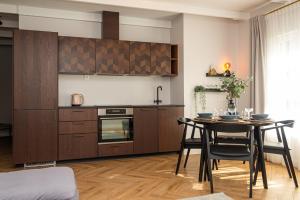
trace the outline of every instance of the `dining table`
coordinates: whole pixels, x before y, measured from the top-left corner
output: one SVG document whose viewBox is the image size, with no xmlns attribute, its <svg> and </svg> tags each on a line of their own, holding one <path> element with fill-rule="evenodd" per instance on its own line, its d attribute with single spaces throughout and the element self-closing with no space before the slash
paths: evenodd
<svg viewBox="0 0 300 200">
<path fill-rule="evenodd" d="M 264 188 L 267 190 L 268 186 L 265 163 L 263 149 L 263 142 L 261 129 L 262 127 L 271 125 L 275 123 L 275 121 L 271 119 L 256 120 L 250 119 L 244 119 L 226 120 L 219 118 L 221 117 L 207 118 L 199 118 L 197 117 L 193 119 L 193 123 L 203 125 L 204 130 L 207 125 L 212 124 L 221 124 L 223 123 L 237 125 L 237 124 L 242 125 L 249 125 L 254 127 L 254 137 L 257 143 L 257 151 L 258 149 L 257 161 L 259 164 L 260 171 L 262 172 L 262 177 Z"/>
</svg>

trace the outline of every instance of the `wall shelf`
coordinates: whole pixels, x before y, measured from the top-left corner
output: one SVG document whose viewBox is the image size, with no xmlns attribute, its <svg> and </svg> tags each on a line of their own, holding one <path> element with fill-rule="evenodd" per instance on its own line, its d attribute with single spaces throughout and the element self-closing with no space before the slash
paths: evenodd
<svg viewBox="0 0 300 200">
<path fill-rule="evenodd" d="M 224 91 L 219 88 L 205 88 L 205 92 L 226 92 Z"/>
<path fill-rule="evenodd" d="M 224 76 L 224 74 L 222 73 L 214 75 L 210 75 L 207 73 L 206 72 L 206 77 L 230 77 L 228 76 Z"/>
</svg>

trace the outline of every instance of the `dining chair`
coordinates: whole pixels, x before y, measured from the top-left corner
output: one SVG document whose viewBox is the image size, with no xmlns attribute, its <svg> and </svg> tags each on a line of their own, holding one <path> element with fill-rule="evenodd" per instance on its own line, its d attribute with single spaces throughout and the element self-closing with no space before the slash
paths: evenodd
<svg viewBox="0 0 300 200">
<path fill-rule="evenodd" d="M 275 126 L 271 127 L 262 128 L 261 130 L 262 134 L 262 138 L 264 143 L 263 150 L 264 153 L 268 153 L 273 154 L 282 155 L 288 173 L 290 178 L 293 178 L 295 186 L 298 187 L 297 177 L 296 176 L 293 164 L 291 157 L 290 152 L 291 149 L 289 148 L 285 133 L 285 128 L 293 128 L 294 124 L 294 120 L 286 120 L 282 121 L 275 122 Z M 267 132 L 272 131 L 270 130 L 274 130 L 276 131 L 277 139 L 278 142 L 264 142 L 265 140 L 265 136 Z M 257 163 L 257 166 L 255 172 L 254 180 L 254 184 L 256 183 L 258 171 L 259 169 L 259 163 Z"/>
<path fill-rule="evenodd" d="M 185 168 L 186 166 L 190 152 L 191 149 L 202 149 L 203 144 L 202 143 L 203 128 L 199 126 L 197 126 L 195 122 L 194 124 L 191 119 L 187 118 L 180 118 L 177 120 L 178 124 L 178 125 L 182 125 L 184 126 L 180 149 L 177 164 L 175 173 L 177 176 L 180 167 L 181 159 L 185 149 L 189 150 L 187 152 L 187 153 L 184 165 Z M 191 137 L 190 138 L 186 138 L 188 127 L 191 127 L 192 129 Z M 195 133 L 196 129 L 198 129 L 200 134 L 200 136 L 199 138 L 195 138 Z M 201 156 L 202 158 L 202 154 L 201 152 Z"/>
<path fill-rule="evenodd" d="M 219 160 L 234 160 L 249 161 L 250 175 L 250 186 L 249 197 L 252 198 L 253 169 L 253 164 L 254 142 L 254 138 L 253 127 L 248 125 L 234 124 L 229 124 L 231 123 L 226 124 L 222 123 L 223 124 L 209 124 L 205 126 L 204 133 L 205 142 L 204 144 L 206 148 L 206 162 L 210 184 L 211 193 L 215 192 L 214 191 L 213 186 L 213 181 L 211 163 L 212 159 Z M 209 132 L 218 132 L 226 133 L 234 135 L 238 135 L 240 133 L 244 133 L 249 135 L 246 146 L 244 140 L 240 143 L 236 142 L 235 144 L 229 143 L 223 144 L 225 143 L 215 143 L 209 140 Z"/>
</svg>

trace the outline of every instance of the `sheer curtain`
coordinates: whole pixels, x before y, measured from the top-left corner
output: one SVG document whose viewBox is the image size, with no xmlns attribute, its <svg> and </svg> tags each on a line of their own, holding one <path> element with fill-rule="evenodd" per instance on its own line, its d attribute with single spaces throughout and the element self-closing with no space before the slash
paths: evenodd
<svg viewBox="0 0 300 200">
<path fill-rule="evenodd" d="M 299 2 L 285 8 L 270 14 L 266 16 L 266 62 L 265 81 L 266 85 L 265 92 L 265 111 L 271 115 L 271 117 L 277 120 L 282 119 L 294 119 L 296 122 L 294 129 L 286 129 L 292 156 L 295 167 L 300 168 L 300 2 Z M 267 158 L 274 162 L 282 162 L 280 156 L 268 155 Z M 266 140 L 273 141 L 277 141 L 276 134 L 267 134 Z"/>
</svg>

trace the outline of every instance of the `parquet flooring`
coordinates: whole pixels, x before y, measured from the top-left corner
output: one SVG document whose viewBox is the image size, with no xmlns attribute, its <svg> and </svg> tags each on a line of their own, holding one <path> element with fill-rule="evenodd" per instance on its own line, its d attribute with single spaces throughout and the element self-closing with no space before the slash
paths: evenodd
<svg viewBox="0 0 300 200">
<path fill-rule="evenodd" d="M 202 195 L 209 194 L 209 183 L 198 183 L 199 155 L 192 155 L 186 169 L 181 168 L 179 176 L 175 176 L 174 171 L 177 159 L 177 154 L 164 154 L 138 157 L 102 159 L 95 160 L 67 162 L 59 163 L 60 166 L 69 166 L 74 170 L 78 187 L 80 194 L 80 199 L 84 200 L 129 199 L 138 200 L 177 199 Z M 234 199 L 248 199 L 248 165 L 241 162 L 231 161 L 220 161 L 219 170 L 213 172 L 214 180 L 215 192 L 223 192 Z M 271 200 L 293 200 L 300 199 L 300 193 L 299 189 L 295 189 L 293 182 L 288 176 L 285 168 L 279 165 L 267 163 L 267 170 L 269 189 L 263 189 L 262 182 L 260 179 L 254 188 L 253 199 L 256 200 L 266 199 Z M 12 165 L 11 154 L 7 147 L 0 143 L 0 172 L 19 170 Z M 296 175 L 300 178 L 298 170 Z"/>
</svg>

